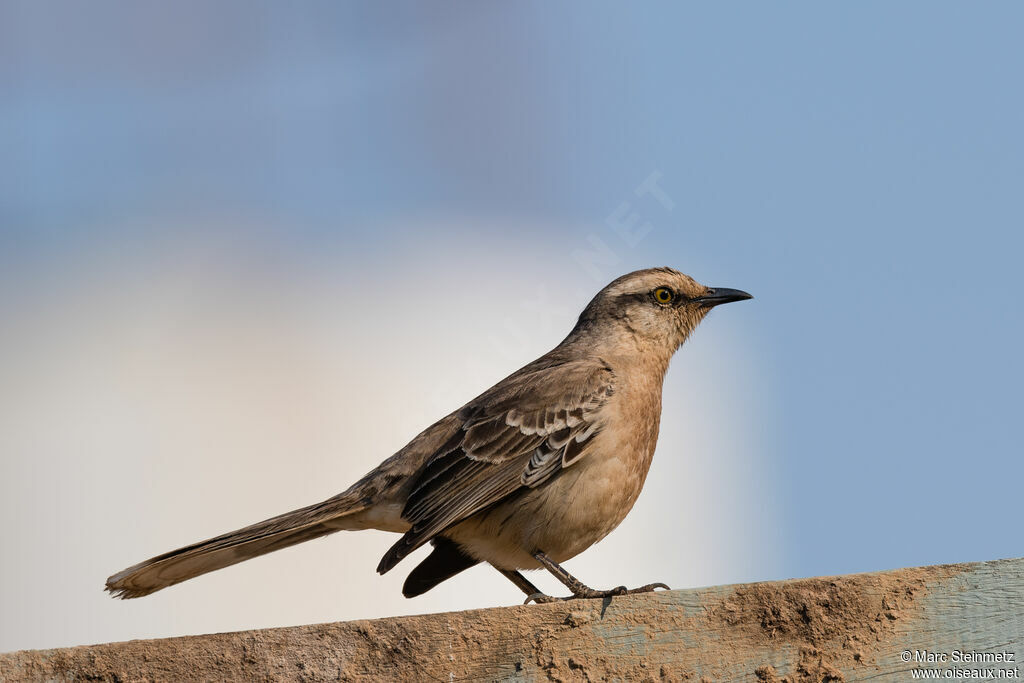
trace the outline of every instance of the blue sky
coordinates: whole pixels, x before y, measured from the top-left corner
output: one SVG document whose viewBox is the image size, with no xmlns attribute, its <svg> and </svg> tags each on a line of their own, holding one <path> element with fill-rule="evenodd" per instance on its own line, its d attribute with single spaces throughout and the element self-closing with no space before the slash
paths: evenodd
<svg viewBox="0 0 1024 683">
<path fill-rule="evenodd" d="M 782 578 L 1017 556 L 1021 457 L 1022 318 L 1019 291 L 1024 164 L 1021 5 L 1010 3 L 561 3 L 390 5 L 237 3 L 153 5 L 4 2 L 0 14 L 0 302 L 8 326 L 0 345 L 12 366 L 19 328 L 73 307 L 71 294 L 93 285 L 126 290 L 173 266 L 217 269 L 220 279 L 197 279 L 198 294 L 174 300 L 199 321 L 206 285 L 243 307 L 264 305 L 244 285 L 251 279 L 315 296 L 374 297 L 393 282 L 452 283 L 455 292 L 435 316 L 459 319 L 438 329 L 474 336 L 473 292 L 516 306 L 529 282 L 569 288 L 550 329 L 523 337 L 542 350 L 601 283 L 572 256 L 600 239 L 614 255 L 599 271 L 606 280 L 635 267 L 669 264 L 712 284 L 748 289 L 756 301 L 714 315 L 694 339 L 693 359 L 705 359 L 726 396 L 714 423 L 751 446 L 743 455 L 762 480 L 773 529 L 751 525 L 776 551 L 760 572 L 754 557 L 722 581 Z M 153 299 L 144 294 L 109 304 L 143 330 L 170 324 Z M 653 228 L 636 246 L 620 240 L 607 220 L 625 202 Z M 633 190 L 654 172 L 673 203 L 672 211 Z M 11 449 L 3 454 L 10 483 L 35 455 Z M 690 365 L 682 365 L 674 390 L 686 393 Z M 728 482 L 701 496 L 729 499 Z M 745 406 L 730 420 L 730 399 Z"/>
</svg>

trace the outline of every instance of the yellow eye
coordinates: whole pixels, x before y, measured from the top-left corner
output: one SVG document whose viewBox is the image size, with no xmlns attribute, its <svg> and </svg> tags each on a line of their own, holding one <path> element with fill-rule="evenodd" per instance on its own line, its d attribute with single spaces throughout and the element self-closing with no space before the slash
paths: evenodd
<svg viewBox="0 0 1024 683">
<path fill-rule="evenodd" d="M 656 301 L 661 304 L 665 304 L 669 303 L 674 299 L 674 295 L 671 289 L 664 287 L 659 287 L 653 291 L 653 295 Z"/>
</svg>

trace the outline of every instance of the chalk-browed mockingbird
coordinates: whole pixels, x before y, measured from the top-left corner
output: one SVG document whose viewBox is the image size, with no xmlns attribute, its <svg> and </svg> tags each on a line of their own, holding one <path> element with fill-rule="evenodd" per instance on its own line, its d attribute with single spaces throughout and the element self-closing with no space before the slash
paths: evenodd
<svg viewBox="0 0 1024 683">
<path fill-rule="evenodd" d="M 153 558 L 109 577 L 105 589 L 122 598 L 136 598 L 205 573 L 340 530 L 379 529 L 403 534 L 380 561 L 377 572 L 385 573 L 418 547 L 431 542 L 434 550 L 409 574 L 402 591 L 407 598 L 419 595 L 480 561 L 491 564 L 527 594 L 527 601 L 551 601 L 517 570 L 546 568 L 578 598 L 648 591 L 665 584 L 652 584 L 631 590 L 621 587 L 603 591 L 589 588 L 559 566 L 607 535 L 623 520 L 639 495 L 652 460 L 659 429 L 663 380 L 671 357 L 713 307 L 752 297 L 740 290 L 706 287 L 674 269 L 656 268 L 625 274 L 602 289 L 586 307 L 572 331 L 556 348 L 501 381 L 453 413 L 439 420 L 343 493 L 325 501 Z"/>
</svg>

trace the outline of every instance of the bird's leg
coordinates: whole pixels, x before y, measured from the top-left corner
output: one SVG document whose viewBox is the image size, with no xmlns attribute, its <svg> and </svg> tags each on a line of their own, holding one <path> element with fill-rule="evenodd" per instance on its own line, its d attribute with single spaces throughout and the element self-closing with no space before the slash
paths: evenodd
<svg viewBox="0 0 1024 683">
<path fill-rule="evenodd" d="M 558 598 L 545 594 L 519 572 L 515 570 L 509 570 L 499 569 L 497 570 L 505 576 L 524 592 L 527 597 L 523 604 L 528 604 L 531 602 L 544 603 L 555 602 L 572 598 Z"/>
<path fill-rule="evenodd" d="M 546 598 L 551 597 L 545 595 L 531 582 L 523 576 L 520 572 L 513 570 L 497 569 L 528 596 L 542 596 Z"/>
<path fill-rule="evenodd" d="M 572 592 L 572 596 L 568 598 L 553 598 L 538 591 L 532 594 L 527 598 L 526 603 L 533 601 L 540 603 L 561 600 L 583 598 L 601 598 L 627 594 L 651 592 L 657 588 L 670 589 L 667 585 L 660 583 L 653 583 L 634 589 L 627 589 L 624 585 L 608 590 L 596 590 L 588 587 L 541 551 L 537 551 L 533 557 Z M 528 587 L 533 585 L 516 572 L 514 572 Z M 524 592 L 528 589 L 509 576 Z"/>
<path fill-rule="evenodd" d="M 571 591 L 574 598 L 587 598 L 604 597 L 625 594 L 627 589 L 624 585 L 605 591 L 600 591 L 592 589 L 587 586 L 554 561 L 541 551 L 532 554 L 545 568 Z"/>
</svg>

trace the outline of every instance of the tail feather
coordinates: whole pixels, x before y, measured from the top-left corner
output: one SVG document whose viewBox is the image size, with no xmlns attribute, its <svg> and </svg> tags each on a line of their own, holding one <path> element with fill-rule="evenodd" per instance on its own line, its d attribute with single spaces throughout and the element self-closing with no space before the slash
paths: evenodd
<svg viewBox="0 0 1024 683">
<path fill-rule="evenodd" d="M 264 554 L 347 528 L 341 519 L 367 509 L 362 498 L 345 493 L 329 500 L 274 517 L 256 524 L 160 555 L 126 569 L 108 578 L 105 589 L 115 597 L 124 599 L 141 597 L 191 578 Z"/>
<path fill-rule="evenodd" d="M 435 537 L 432 541 L 434 548 L 431 554 L 410 573 L 403 586 L 402 592 L 407 599 L 423 594 L 444 581 L 481 562 L 463 551 L 458 545 L 444 537 Z"/>
</svg>

